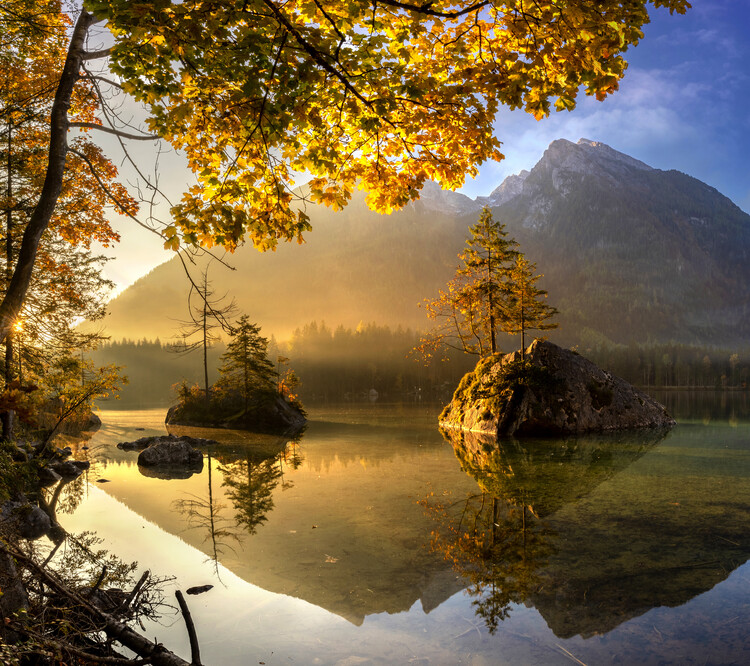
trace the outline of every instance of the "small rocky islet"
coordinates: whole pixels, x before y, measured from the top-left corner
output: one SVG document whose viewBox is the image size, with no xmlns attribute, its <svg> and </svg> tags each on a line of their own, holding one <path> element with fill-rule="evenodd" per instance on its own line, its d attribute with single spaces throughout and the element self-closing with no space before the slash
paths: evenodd
<svg viewBox="0 0 750 666">
<path fill-rule="evenodd" d="M 439 418 L 440 428 L 484 433 L 498 437 L 540 437 L 646 428 L 670 428 L 676 423 L 662 405 L 626 381 L 600 368 L 576 352 L 562 348 L 548 341 L 536 340 L 522 354 L 519 350 L 510 354 L 496 354 L 480 360 L 475 369 L 464 376 L 455 392 L 452 400 L 444 409 Z"/>
</svg>

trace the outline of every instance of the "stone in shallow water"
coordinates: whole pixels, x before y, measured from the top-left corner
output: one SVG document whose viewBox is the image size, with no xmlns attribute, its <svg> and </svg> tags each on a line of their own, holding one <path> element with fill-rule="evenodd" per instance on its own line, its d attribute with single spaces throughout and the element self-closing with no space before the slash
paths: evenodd
<svg viewBox="0 0 750 666">
<path fill-rule="evenodd" d="M 184 436 L 177 436 L 170 434 L 169 435 L 151 436 L 143 437 L 130 442 L 121 442 L 116 445 L 121 450 L 131 451 L 142 450 L 155 445 L 172 443 L 173 442 L 183 442 L 192 447 L 212 446 L 218 444 L 216 440 L 196 437 Z"/>
<path fill-rule="evenodd" d="M 475 369 L 463 378 L 450 403 L 440 416 L 440 427 L 468 430 L 498 436 L 523 436 L 556 435 L 641 428 L 671 427 L 675 422 L 662 405 L 624 380 L 605 371 L 575 352 L 561 348 L 551 342 L 535 340 L 525 353 L 532 381 L 525 383 L 514 382 L 506 376 L 507 371 L 520 361 L 520 353 L 492 356 L 481 360 Z"/>
<path fill-rule="evenodd" d="M 193 447 L 190 441 L 182 438 L 168 437 L 159 438 L 138 455 L 138 465 L 146 467 L 162 466 L 179 467 L 185 467 L 189 469 L 202 469 L 203 463 L 203 455 L 201 451 Z"/>
<path fill-rule="evenodd" d="M 20 537 L 30 540 L 36 540 L 48 533 L 52 527 L 52 523 L 48 514 L 39 507 L 26 502 L 6 501 L 0 508 L 0 522 L 5 523 Z"/>
</svg>

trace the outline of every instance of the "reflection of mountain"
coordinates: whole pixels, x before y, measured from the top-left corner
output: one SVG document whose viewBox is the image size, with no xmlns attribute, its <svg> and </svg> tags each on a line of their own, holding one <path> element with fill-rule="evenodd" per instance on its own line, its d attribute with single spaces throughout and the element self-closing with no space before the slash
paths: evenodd
<svg viewBox="0 0 750 666">
<path fill-rule="evenodd" d="M 659 443 L 669 431 L 653 430 L 600 434 L 562 439 L 517 440 L 505 439 L 498 442 L 493 436 L 467 431 L 443 430 L 443 435 L 451 442 L 464 470 L 476 479 L 485 492 L 516 504 L 528 506 L 538 517 L 546 517 L 567 504 L 579 500 L 599 485 L 634 462 Z"/>
<path fill-rule="evenodd" d="M 536 607 L 559 638 L 603 633 L 657 606 L 678 606 L 719 583 L 750 557 L 750 458 L 743 451 L 745 444 L 732 428 L 676 428 L 659 447 L 644 455 L 658 440 L 635 439 L 630 452 L 626 436 L 606 443 L 600 438 L 584 438 L 563 443 L 558 452 L 544 442 L 509 443 L 494 453 L 460 443 L 455 452 L 489 497 L 499 497 L 508 512 L 529 506 L 541 519 L 523 522 L 523 529 L 538 538 L 537 551 L 545 553 L 532 572 L 527 571 L 529 556 L 518 559 L 518 575 L 532 582 L 523 588 L 523 601 Z M 507 541 L 516 538 L 509 532 L 503 538 Z M 485 563 L 486 571 L 492 571 L 491 563 Z"/>
<path fill-rule="evenodd" d="M 360 625 L 368 614 L 407 611 L 417 600 L 428 612 L 465 586 L 449 565 L 429 550 L 431 522 L 417 503 L 434 485 L 468 491 L 474 483 L 459 470 L 453 456 L 434 429 L 400 428 L 311 422 L 300 444 L 288 447 L 282 456 L 252 455 L 253 445 L 243 450 L 237 442 L 214 447 L 203 474 L 186 480 L 161 481 L 141 478 L 132 466 L 118 462 L 100 470 L 110 481 L 104 489 L 149 520 L 213 557 L 217 552 L 220 562 L 241 578 L 267 590 L 303 599 Z M 207 478 L 208 468 L 213 475 L 210 491 Z M 183 500 L 180 510 L 175 509 L 174 500 Z M 211 538 L 210 529 L 217 529 L 218 539 Z"/>
</svg>

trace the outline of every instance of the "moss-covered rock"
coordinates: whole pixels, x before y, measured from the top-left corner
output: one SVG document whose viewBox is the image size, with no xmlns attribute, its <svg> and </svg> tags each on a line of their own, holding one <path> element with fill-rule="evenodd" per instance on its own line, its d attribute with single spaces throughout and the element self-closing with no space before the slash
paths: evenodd
<svg viewBox="0 0 750 666">
<path fill-rule="evenodd" d="M 286 433 L 297 432 L 305 426 L 306 420 L 304 411 L 298 403 L 289 401 L 275 393 L 259 392 L 249 403 L 247 408 L 237 401 L 214 399 L 207 403 L 203 398 L 184 397 L 178 404 L 169 409 L 165 421 L 167 425 L 178 425 L 235 429 L 261 433 Z"/>
<path fill-rule="evenodd" d="M 497 354 L 480 360 L 475 369 L 462 378 L 450 404 L 446 406 L 440 416 L 440 427 L 487 433 L 494 436 L 533 436 L 608 431 L 638 428 L 671 427 L 674 421 L 663 406 L 622 379 L 602 370 L 578 354 L 548 342 L 536 340 L 530 345 L 522 359 L 519 351 L 506 355 Z"/>
</svg>

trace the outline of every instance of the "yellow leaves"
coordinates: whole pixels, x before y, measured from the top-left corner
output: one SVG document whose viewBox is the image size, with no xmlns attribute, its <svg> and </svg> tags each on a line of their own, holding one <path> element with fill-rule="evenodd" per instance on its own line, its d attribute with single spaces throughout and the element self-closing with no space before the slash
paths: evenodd
<svg viewBox="0 0 750 666">
<path fill-rule="evenodd" d="M 389 213 L 413 200 L 427 177 L 455 188 L 484 161 L 503 159 L 493 128 L 499 105 L 522 108 L 539 119 L 555 110 L 573 110 L 580 87 L 601 99 L 616 90 L 625 69 L 621 54 L 641 37 L 641 27 L 648 21 L 647 0 L 545 0 L 502 2 L 451 20 L 376 4 L 331 0 L 270 0 L 259 13 L 254 5 L 226 3 L 222 1 L 137 3 L 120 0 L 93 0 L 118 37 L 113 69 L 124 79 L 126 89 L 153 106 L 151 127 L 184 152 L 201 185 L 181 203 L 175 220 L 179 232 L 168 243 L 215 242 L 231 248 L 245 236 L 261 247 L 274 247 L 277 239 L 299 239 L 310 224 L 291 209 L 292 169 L 309 173 L 312 200 L 335 209 L 345 206 L 354 186 L 368 190 L 368 206 Z M 653 4 L 680 12 L 688 6 L 685 0 L 654 0 Z M 431 3 L 433 11 L 467 9 L 467 2 Z"/>
</svg>

